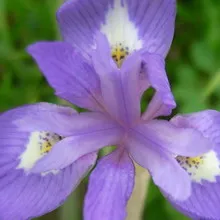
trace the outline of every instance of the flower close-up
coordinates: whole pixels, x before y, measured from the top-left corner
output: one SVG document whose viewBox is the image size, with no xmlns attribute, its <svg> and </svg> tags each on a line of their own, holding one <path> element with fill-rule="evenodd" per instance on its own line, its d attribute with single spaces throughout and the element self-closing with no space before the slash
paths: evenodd
<svg viewBox="0 0 220 220">
<path fill-rule="evenodd" d="M 149 171 L 154 183 L 177 210 L 194 219 L 220 219 L 219 198 L 220 154 L 220 112 L 209 110 L 196 113 L 175 116 L 169 121 L 160 117 L 169 116 L 176 105 L 165 70 L 165 58 L 170 48 L 174 33 L 176 2 L 172 0 L 68 0 L 57 10 L 57 21 L 64 41 L 38 42 L 31 45 L 26 49 L 33 58 L 57 96 L 84 110 L 80 113 L 73 108 L 43 102 L 19 107 L 0 114 L 0 161 L 1 165 L 0 212 L 0 220 L 26 220 L 48 213 L 61 205 L 87 174 L 91 171 L 87 192 L 84 201 L 83 215 L 85 220 L 125 220 L 127 215 L 126 207 L 135 183 L 135 163 Z M 155 91 L 145 110 L 141 111 L 141 100 L 144 93 L 151 88 Z M 115 146 L 114 151 L 103 157 L 98 157 L 98 153 L 101 148 Z"/>
</svg>

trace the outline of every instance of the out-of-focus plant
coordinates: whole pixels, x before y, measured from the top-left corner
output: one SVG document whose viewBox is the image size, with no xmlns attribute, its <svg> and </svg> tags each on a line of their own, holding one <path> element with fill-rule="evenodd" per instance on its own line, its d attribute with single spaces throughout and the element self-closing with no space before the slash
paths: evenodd
<svg viewBox="0 0 220 220">
<path fill-rule="evenodd" d="M 167 62 L 167 70 L 174 94 L 179 107 L 178 111 L 184 113 L 201 110 L 207 108 L 214 108 L 220 111 L 220 40 L 219 36 L 220 30 L 220 1 L 212 0 L 178 0 L 178 13 L 176 25 L 176 35 Z M 54 18 L 55 12 L 61 1 L 55 0 L 30 0 L 26 1 L 20 0 L 0 0 L 0 102 L 0 112 L 12 107 L 28 103 L 33 103 L 38 101 L 59 102 L 53 94 L 52 90 L 46 83 L 33 61 L 26 55 L 25 48 L 28 44 L 41 40 L 53 40 L 59 37 Z M 161 195 L 155 186 L 151 184 L 148 197 L 146 204 L 144 219 L 156 220 L 160 218 L 166 220 L 187 219 L 172 208 Z M 80 202 L 77 202 L 83 198 L 85 182 L 82 185 L 77 191 L 74 198 L 70 198 L 66 207 L 53 213 L 41 218 L 45 220 L 53 219 L 57 219 L 67 220 L 69 215 L 74 216 L 74 220 L 80 220 Z"/>
</svg>

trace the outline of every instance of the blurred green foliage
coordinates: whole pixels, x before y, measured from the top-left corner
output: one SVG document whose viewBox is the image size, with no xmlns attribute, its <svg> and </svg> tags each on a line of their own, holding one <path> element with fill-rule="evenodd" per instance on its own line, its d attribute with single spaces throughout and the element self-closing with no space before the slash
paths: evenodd
<svg viewBox="0 0 220 220">
<path fill-rule="evenodd" d="M 167 60 L 167 70 L 170 81 L 178 106 L 175 112 L 186 113 L 211 108 L 220 110 L 220 39 L 219 35 L 220 31 L 220 1 L 212 0 L 178 0 L 178 11 L 175 36 L 173 44 Z M 59 38 L 59 33 L 57 29 L 55 17 L 55 12 L 62 0 L 0 0 L 0 102 L 0 112 L 27 103 L 33 103 L 41 101 L 54 102 L 60 102 L 53 94 L 53 90 L 49 87 L 30 57 L 26 54 L 25 49 L 28 45 L 34 42 L 44 40 L 55 40 Z M 156 219 L 171 220 L 182 220 L 187 219 L 172 208 L 161 195 L 158 189 L 151 183 L 143 219 L 158 220 Z M 73 194 L 65 205 L 56 211 L 38 219 L 45 220 L 67 220 L 71 219 L 78 220 L 82 219 L 81 212 L 82 202 L 86 187 L 85 180 L 78 189 Z"/>
</svg>

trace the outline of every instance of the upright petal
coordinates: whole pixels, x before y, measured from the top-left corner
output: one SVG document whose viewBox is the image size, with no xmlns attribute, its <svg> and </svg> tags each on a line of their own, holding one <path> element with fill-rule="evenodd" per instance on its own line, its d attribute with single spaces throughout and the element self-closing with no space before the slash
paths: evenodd
<svg viewBox="0 0 220 220">
<path fill-rule="evenodd" d="M 66 100 L 70 102 L 83 108 L 87 108 L 93 110 L 100 110 L 100 95 L 99 80 L 93 68 L 79 53 L 75 52 L 71 45 L 67 43 L 57 42 L 41 42 L 29 46 L 28 51 L 33 57 L 36 61 L 50 84 L 55 90 L 57 95 Z"/>
<path fill-rule="evenodd" d="M 40 144 L 38 141 L 39 135 L 35 132 L 34 136 L 28 132 L 22 131 L 19 128 L 14 122 L 17 118 L 21 118 L 25 112 L 27 113 L 34 111 L 34 106 L 27 106 L 1 114 L 0 119 L 0 164 L 1 168 L 0 173 L 0 219 L 4 220 L 13 219 L 30 219 L 44 214 L 53 210 L 62 204 L 70 193 L 76 188 L 80 181 L 87 173 L 95 163 L 97 157 L 95 153 L 82 157 L 74 163 L 62 170 L 52 170 L 47 173 L 42 173 L 34 174 L 29 172 L 30 169 L 39 158 L 46 156 L 49 150 L 50 150 L 49 145 L 59 141 L 59 137 L 57 134 L 50 132 L 42 132 L 41 137 L 46 138 L 44 141 L 44 138 Z M 59 108 L 54 105 L 47 105 L 48 110 L 55 114 L 61 114 L 69 113 L 70 108 Z M 45 105 L 40 108 L 46 110 Z"/>
<path fill-rule="evenodd" d="M 192 158 L 188 157 L 176 157 L 181 166 L 188 172 L 192 182 L 192 192 L 190 197 L 185 201 L 180 201 L 176 200 L 171 197 L 168 198 L 174 206 L 180 211 L 194 219 L 211 219 L 215 220 L 220 219 L 220 211 L 219 207 L 220 201 L 220 138 L 220 113 L 216 111 L 212 110 L 209 110 L 200 112 L 187 115 L 182 115 L 174 117 L 171 121 L 176 125 L 180 127 L 186 128 L 190 127 L 191 128 L 197 129 L 205 136 L 214 142 L 215 148 L 207 153 Z"/>
<path fill-rule="evenodd" d="M 125 99 L 125 103 L 128 116 L 128 120 L 131 124 L 140 120 L 140 112 L 141 114 L 140 105 L 141 101 L 140 90 L 141 83 L 140 81 L 140 77 L 142 62 L 140 55 L 138 53 L 134 53 L 131 55 L 127 57 L 122 65 L 121 72 L 121 83 L 123 87 L 123 91 Z"/>
<path fill-rule="evenodd" d="M 128 147 L 132 158 L 140 165 L 145 168 L 149 170 L 155 184 L 168 194 L 173 196 L 176 199 L 182 200 L 186 199 L 190 196 L 191 188 L 190 178 L 183 168 L 181 168 L 171 153 L 162 149 L 158 148 L 157 144 L 150 140 L 138 131 L 132 130 L 128 135 L 125 143 Z"/>
<path fill-rule="evenodd" d="M 100 78 L 101 92 L 102 92 L 103 102 L 106 108 L 106 111 L 108 111 L 112 117 L 122 123 L 127 122 L 132 123 L 140 117 L 140 97 L 139 78 L 141 67 L 141 56 L 137 53 L 135 53 L 126 58 L 120 70 L 117 68 L 110 55 L 110 49 L 108 43 L 106 39 L 103 35 L 99 35 L 97 45 L 97 49 L 92 52 L 92 58 L 94 67 L 96 71 Z"/>
<path fill-rule="evenodd" d="M 146 111 L 143 115 L 143 119 L 145 120 L 149 120 L 159 116 L 167 116 L 171 114 L 173 109 L 177 106 L 176 105 L 173 95 L 171 91 L 169 82 L 166 74 L 165 67 L 165 62 L 162 56 L 146 53 L 143 55 L 144 65 L 145 63 L 144 70 L 145 74 L 146 72 L 146 76 L 147 80 L 152 88 L 155 89 L 155 94 L 152 99 Z"/>
<path fill-rule="evenodd" d="M 155 1 L 145 0 L 69 0 L 59 9 L 57 15 L 58 21 L 64 40 L 70 43 L 84 54 L 90 54 L 92 46 L 95 45 L 96 34 L 101 31 L 103 33 L 107 36 L 108 40 L 114 51 L 120 48 L 126 49 L 129 53 L 144 47 L 148 52 L 155 53 L 166 56 L 173 38 L 175 17 L 175 0 L 159 0 Z"/>
<path fill-rule="evenodd" d="M 134 184 L 134 166 L 131 160 L 126 152 L 120 149 L 115 151 L 109 155 L 101 159 L 98 163 L 96 167 L 90 176 L 89 182 L 89 186 L 87 194 L 86 194 L 84 210 L 84 216 L 85 220 L 124 220 L 126 217 L 126 208 L 127 202 L 132 192 Z"/>
</svg>

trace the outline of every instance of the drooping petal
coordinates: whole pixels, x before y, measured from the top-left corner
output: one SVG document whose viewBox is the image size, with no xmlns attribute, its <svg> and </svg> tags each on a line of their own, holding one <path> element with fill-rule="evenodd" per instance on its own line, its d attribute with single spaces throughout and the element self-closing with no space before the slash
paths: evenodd
<svg viewBox="0 0 220 220">
<path fill-rule="evenodd" d="M 167 197 L 173 206 L 186 215 L 194 219 L 211 219 L 215 220 L 220 219 L 220 212 L 219 208 L 220 200 L 220 137 L 220 113 L 216 111 L 212 110 L 209 110 L 200 112 L 187 115 L 182 115 L 174 117 L 171 121 L 177 126 L 185 128 L 192 128 L 197 129 L 206 137 L 213 141 L 215 145 L 215 148 L 207 153 L 192 158 L 188 157 L 176 157 L 181 166 L 188 172 L 192 182 L 192 192 L 190 197 L 185 201 L 180 201 L 176 200 L 171 197 Z"/>
<path fill-rule="evenodd" d="M 37 173 L 48 172 L 52 170 L 58 170 L 64 168 L 86 154 L 94 152 L 105 146 L 116 144 L 122 136 L 122 130 L 116 123 L 101 113 L 90 112 L 78 114 L 70 108 L 60 107 L 55 105 L 44 103 L 26 106 L 11 110 L 1 115 L 1 125 L 2 129 L 7 129 L 8 123 L 13 124 L 17 130 L 16 137 L 23 133 L 27 133 L 27 138 L 25 143 L 23 143 L 21 150 L 17 156 L 21 157 L 21 162 L 18 168 L 22 168 L 29 172 L 33 172 Z M 0 137 L 5 138 L 5 132 L 1 132 Z M 17 140 L 11 139 L 12 142 Z"/>
<path fill-rule="evenodd" d="M 72 0 L 67 2 L 58 10 L 57 17 L 61 32 L 65 41 L 69 42 L 81 52 L 86 55 L 91 53 L 91 49 L 95 44 L 96 34 L 100 32 L 104 33 L 107 37 L 110 44 L 114 49 L 121 47 L 125 49 L 128 48 L 128 52 L 141 48 L 142 44 L 139 38 L 138 30 L 135 25 L 130 19 L 127 5 L 123 4 L 121 0 L 90 0 L 76 1 Z"/>
<path fill-rule="evenodd" d="M 190 195 L 191 190 L 191 186 L 190 179 L 187 173 L 184 169 L 180 167 L 178 163 L 171 153 L 162 149 L 158 148 L 158 147 L 154 142 L 149 140 L 142 134 L 137 131 L 133 130 L 129 134 L 126 141 L 126 146 L 128 146 L 131 157 L 140 165 L 145 168 L 149 170 L 155 184 L 168 194 L 173 196 L 173 198 L 181 200 L 187 199 Z"/>
<path fill-rule="evenodd" d="M 166 56 L 169 50 L 171 43 L 173 39 L 175 22 L 176 8 L 176 1 L 174 0 L 132 0 L 124 0 L 127 4 L 128 9 L 130 17 L 130 19 L 135 25 L 138 30 L 139 34 L 139 38 L 143 40 L 143 46 L 145 50 L 151 53 L 161 54 L 164 58 Z"/>
<path fill-rule="evenodd" d="M 61 135 L 68 136 L 73 128 L 74 126 L 68 123 L 74 118 L 78 118 L 79 114 L 72 108 L 68 107 L 59 106 L 55 104 L 43 103 L 38 103 L 30 105 L 25 105 L 5 112 L 0 115 L 1 119 L 2 126 L 7 126 L 8 122 L 12 123 L 21 131 L 25 132 L 44 131 L 50 131 Z"/>
<path fill-rule="evenodd" d="M 127 202 L 132 192 L 134 184 L 134 166 L 132 162 L 127 153 L 122 150 L 118 150 L 101 159 L 98 163 L 96 167 L 90 176 L 89 182 L 89 186 L 87 194 L 86 194 L 84 210 L 84 220 L 101 220 L 103 219 L 108 220 L 124 220 L 126 217 L 126 208 Z"/>
<path fill-rule="evenodd" d="M 41 136 L 48 139 L 42 141 L 45 145 L 41 145 L 38 141 L 39 136 L 35 131 L 35 134 L 30 134 L 29 132 L 21 131 L 16 124 L 13 123 L 15 119 L 22 117 L 25 113 L 28 114 L 36 110 L 36 105 L 31 106 L 26 106 L 9 111 L 0 115 L 0 189 L 0 219 L 4 220 L 13 219 L 30 219 L 44 214 L 53 210 L 62 204 L 67 197 L 75 188 L 84 176 L 94 164 L 97 157 L 95 153 L 82 157 L 74 163 L 62 170 L 52 170 L 46 173 L 31 174 L 29 170 L 39 158 L 47 155 L 48 145 L 53 143 L 59 141 L 58 135 L 50 132 L 42 133 Z M 47 110 L 58 115 L 59 113 L 64 115 L 71 112 L 69 108 L 64 108 L 53 105 L 46 104 L 42 104 L 41 109 Z"/>
<path fill-rule="evenodd" d="M 0 201 L 1 204 L 0 209 L 0 219 L 4 220 L 13 219 L 31 219 L 35 217 L 40 216 L 52 211 L 58 207 L 63 204 L 66 199 L 70 194 L 78 185 L 82 178 L 87 174 L 94 164 L 96 160 L 96 154 L 92 154 L 84 157 L 78 160 L 70 166 L 69 166 L 62 170 L 57 173 L 45 174 L 46 175 L 35 174 L 31 174 L 27 175 L 21 170 L 16 170 L 16 167 L 14 167 L 9 170 L 4 174 L 1 173 L 1 178 Z"/>
<path fill-rule="evenodd" d="M 112 48 L 113 53 L 118 50 L 122 49 L 128 53 L 131 53 L 142 48 L 144 44 L 144 37 L 140 35 L 140 25 L 139 27 L 135 25 L 135 23 L 134 19 L 130 14 L 129 8 L 129 4 L 128 0 L 113 0 L 112 2 L 112 6 L 108 8 L 105 18 L 106 19 L 104 23 L 101 27 L 101 32 L 105 34 Z"/>
<path fill-rule="evenodd" d="M 176 104 L 170 88 L 170 85 L 166 74 L 165 67 L 165 62 L 162 56 L 146 53 L 143 56 L 144 64 L 145 62 L 144 71 L 147 75 L 146 77 L 151 87 L 155 89 L 155 94 L 150 102 L 146 111 L 143 115 L 143 119 L 145 120 L 149 120 L 159 116 L 166 116 L 170 115 L 172 111 L 176 106 Z"/>
<path fill-rule="evenodd" d="M 139 125 L 134 129 L 142 135 L 149 141 L 155 144 L 157 147 L 176 155 L 186 156 L 193 157 L 206 153 L 214 148 L 214 143 L 206 137 L 200 132 L 196 129 L 190 128 L 182 128 L 178 127 L 167 121 L 163 120 L 153 120 L 143 125 Z"/>
<path fill-rule="evenodd" d="M 91 49 L 94 44 L 95 37 L 95 33 L 100 30 L 101 26 L 105 20 L 106 14 L 113 0 L 106 0 L 102 1 L 98 0 L 72 0 L 64 3 L 58 11 L 57 13 L 57 17 L 61 32 L 65 41 L 70 43 L 81 52 L 84 54 L 88 54 L 91 50 Z"/>
<path fill-rule="evenodd" d="M 64 40 L 68 42 L 85 54 L 90 54 L 92 46 L 94 46 L 97 32 L 101 32 L 106 35 L 110 44 L 114 49 L 121 48 L 128 49 L 129 52 L 139 49 L 143 47 L 149 52 L 161 54 L 162 56 L 166 56 L 172 40 L 174 31 L 175 11 L 175 0 L 160 0 L 156 1 L 144 0 L 82 0 L 69 0 L 59 9 L 57 15 L 58 21 Z"/>
<path fill-rule="evenodd" d="M 94 110 L 100 110 L 100 95 L 99 80 L 92 66 L 78 53 L 74 50 L 70 44 L 61 42 L 41 42 L 29 46 L 28 51 L 31 54 L 38 64 L 40 68 L 50 84 L 55 90 L 57 95 L 62 98 L 80 107 L 89 109 Z"/>
<path fill-rule="evenodd" d="M 186 201 L 180 202 L 182 201 L 173 200 L 172 198 L 168 198 L 171 203 L 177 210 L 181 212 L 185 215 L 193 219 L 198 220 L 202 219 L 205 220 L 216 220 L 220 219 L 220 214 L 219 205 L 220 197 L 219 193 L 220 189 L 220 179 L 218 176 L 215 183 L 210 183 L 209 181 L 205 181 L 201 184 L 196 183 L 192 182 L 192 194 Z"/>
<path fill-rule="evenodd" d="M 126 59 L 122 65 L 121 69 L 117 68 L 110 55 L 110 49 L 108 43 L 106 39 L 103 35 L 99 35 L 99 40 L 97 43 L 97 49 L 93 51 L 92 56 L 94 66 L 98 75 L 99 75 L 103 100 L 105 106 L 107 111 L 117 120 L 123 123 L 124 122 L 132 123 L 140 117 L 140 91 L 139 84 L 140 86 L 139 78 L 141 67 L 141 58 L 139 54 L 135 53 L 131 55 Z"/>
</svg>

